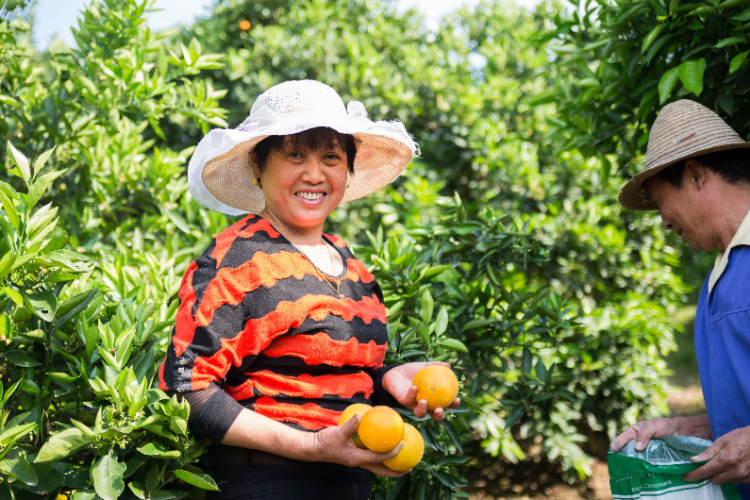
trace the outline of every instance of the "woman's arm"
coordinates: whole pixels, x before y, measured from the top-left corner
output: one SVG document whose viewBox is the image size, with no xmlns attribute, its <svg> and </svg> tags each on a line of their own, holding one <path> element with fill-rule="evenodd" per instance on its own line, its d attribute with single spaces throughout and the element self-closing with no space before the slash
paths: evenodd
<svg viewBox="0 0 750 500">
<path fill-rule="evenodd" d="M 387 453 L 378 453 L 358 448 L 352 440 L 352 435 L 356 432 L 360 417 L 356 415 L 342 426 L 327 428 L 317 432 L 307 432 L 295 429 L 252 411 L 243 408 L 220 443 L 227 445 L 248 448 L 267 452 L 297 460 L 311 462 L 330 462 L 352 467 L 360 467 L 382 476 L 399 477 L 406 473 L 392 471 L 381 462 L 397 455 L 402 445 Z"/>
</svg>

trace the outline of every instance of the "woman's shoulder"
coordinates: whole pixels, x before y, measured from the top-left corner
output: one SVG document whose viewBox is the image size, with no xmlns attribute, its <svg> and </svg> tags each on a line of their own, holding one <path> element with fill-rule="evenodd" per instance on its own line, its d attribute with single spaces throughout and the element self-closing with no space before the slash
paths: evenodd
<svg viewBox="0 0 750 500">
<path fill-rule="evenodd" d="M 215 268 L 228 267 L 237 267 L 254 256 L 255 252 L 268 253 L 273 253 L 277 251 L 274 243 L 280 236 L 266 220 L 254 213 L 249 215 L 231 225 L 215 237 L 207 249 L 197 260 L 199 265 L 201 260 Z"/>
</svg>

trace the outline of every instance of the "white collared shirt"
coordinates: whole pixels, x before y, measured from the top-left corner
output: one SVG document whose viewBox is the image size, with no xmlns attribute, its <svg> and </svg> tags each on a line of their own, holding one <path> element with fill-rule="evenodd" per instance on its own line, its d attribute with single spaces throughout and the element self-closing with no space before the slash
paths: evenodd
<svg viewBox="0 0 750 500">
<path fill-rule="evenodd" d="M 736 233 L 725 251 L 718 254 L 716 258 L 714 267 L 711 272 L 708 287 L 710 294 L 714 286 L 725 270 L 728 264 L 729 256 L 731 249 L 737 246 L 744 245 L 750 246 L 750 212 L 748 212 Z"/>
</svg>

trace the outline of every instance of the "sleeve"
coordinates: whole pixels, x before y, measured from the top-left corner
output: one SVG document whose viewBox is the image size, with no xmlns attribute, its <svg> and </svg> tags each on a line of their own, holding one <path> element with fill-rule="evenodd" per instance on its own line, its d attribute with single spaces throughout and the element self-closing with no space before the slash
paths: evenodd
<svg viewBox="0 0 750 500">
<path fill-rule="evenodd" d="M 373 380 L 372 406 L 384 405 L 392 407 L 403 408 L 403 407 L 383 386 L 383 379 L 386 373 L 398 365 L 386 365 L 368 372 Z"/>
<path fill-rule="evenodd" d="M 176 393 L 180 399 L 186 399 L 190 405 L 189 427 L 196 437 L 207 439 L 214 443 L 220 443 L 243 408 L 240 404 L 229 396 L 217 385 L 212 383 L 207 389 L 180 393 Z"/>
<path fill-rule="evenodd" d="M 261 251 L 248 256 L 248 261 L 235 263 L 232 267 L 219 265 L 220 250 L 215 241 L 204 253 L 189 266 L 182 280 L 179 293 L 180 302 L 166 358 L 160 369 L 160 389 L 179 393 L 204 390 L 214 383 L 221 388 L 228 380 L 231 386 L 233 373 L 242 373 L 271 342 L 276 337 L 288 329 L 285 323 L 274 318 L 266 319 L 267 310 L 273 310 L 273 296 L 261 300 L 254 297 L 256 291 L 259 287 L 269 285 L 268 269 L 252 261 L 265 262 Z"/>
</svg>

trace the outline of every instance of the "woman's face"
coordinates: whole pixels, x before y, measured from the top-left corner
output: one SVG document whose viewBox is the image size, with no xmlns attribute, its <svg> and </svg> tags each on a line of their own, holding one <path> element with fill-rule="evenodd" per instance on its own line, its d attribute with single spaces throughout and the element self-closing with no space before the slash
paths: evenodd
<svg viewBox="0 0 750 500">
<path fill-rule="evenodd" d="M 339 145 L 312 150 L 304 146 L 294 148 L 289 137 L 285 137 L 284 146 L 281 151 L 273 150 L 267 157 L 265 166 L 261 172 L 258 167 L 256 153 L 252 152 L 252 162 L 255 175 L 260 178 L 266 204 L 266 210 L 291 230 L 300 233 L 321 232 L 327 218 L 343 199 L 348 177 L 347 157 L 346 151 Z"/>
</svg>

